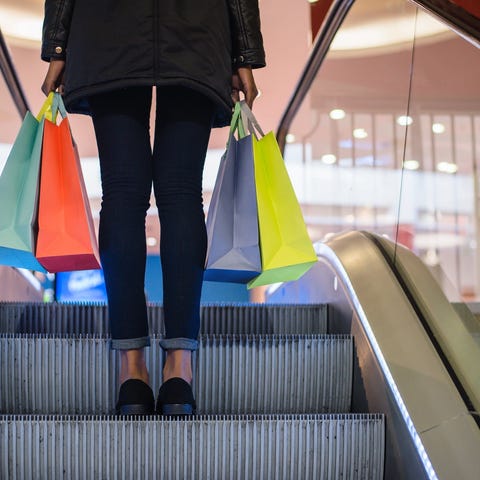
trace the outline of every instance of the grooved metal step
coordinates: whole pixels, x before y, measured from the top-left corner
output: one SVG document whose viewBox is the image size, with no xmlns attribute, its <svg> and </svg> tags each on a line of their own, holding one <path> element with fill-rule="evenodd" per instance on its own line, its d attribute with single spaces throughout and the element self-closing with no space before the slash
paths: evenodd
<svg viewBox="0 0 480 480">
<path fill-rule="evenodd" d="M 212 335 L 201 337 L 199 350 L 194 361 L 194 386 L 199 413 L 214 414 L 347 412 L 350 408 L 352 383 L 353 341 L 349 335 L 276 335 L 266 336 Z M 113 412 L 117 394 L 118 355 L 109 349 L 109 340 L 103 336 L 75 337 L 40 335 L 21 335 L 1 334 L 0 339 L 0 412 L 15 414 L 27 413 L 58 414 L 104 414 Z M 153 389 L 157 393 L 163 365 L 162 353 L 158 343 L 159 337 L 154 337 L 151 347 L 145 350 Z"/>
<path fill-rule="evenodd" d="M 327 333 L 327 305 L 296 305 L 292 304 L 276 305 L 231 303 L 206 305 L 201 306 L 201 319 L 200 334 L 260 334 L 303 333 L 316 334 Z M 103 304 L 72 304 L 12 303 L 0 303 L 0 333 L 91 334 L 104 334 L 109 333 L 107 307 Z M 163 306 L 151 304 L 148 308 L 150 330 L 152 334 L 164 334 L 163 315 Z"/>
<path fill-rule="evenodd" d="M 297 415 L 290 416 L 199 417 L 192 421 L 159 420 L 120 420 L 109 417 L 70 417 L 0 416 L 0 477 L 13 480 L 98 479 L 134 478 L 177 479 L 252 479 L 383 480 L 384 446 L 384 418 L 380 415 Z"/>
</svg>

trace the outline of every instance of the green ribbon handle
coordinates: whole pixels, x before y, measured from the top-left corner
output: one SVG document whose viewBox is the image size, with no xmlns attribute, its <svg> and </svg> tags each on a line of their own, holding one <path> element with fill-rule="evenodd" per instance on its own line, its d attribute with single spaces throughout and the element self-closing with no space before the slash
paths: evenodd
<svg viewBox="0 0 480 480">
<path fill-rule="evenodd" d="M 54 92 L 53 94 L 52 109 L 51 107 L 52 113 L 52 122 L 56 123 L 56 119 L 59 112 L 62 118 L 66 118 L 67 114 L 65 106 L 62 97 L 60 93 Z"/>
</svg>

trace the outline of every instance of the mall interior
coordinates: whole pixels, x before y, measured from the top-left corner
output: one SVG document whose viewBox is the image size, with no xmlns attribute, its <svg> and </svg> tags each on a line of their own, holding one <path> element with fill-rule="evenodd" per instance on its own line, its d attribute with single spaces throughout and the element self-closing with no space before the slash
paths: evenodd
<svg viewBox="0 0 480 480">
<path fill-rule="evenodd" d="M 130 418 L 114 416 L 119 360 L 109 348 L 109 327 L 102 270 L 71 271 L 54 274 L 0 265 L 0 479 L 92 478 L 237 479 L 477 479 L 480 471 L 480 122 L 480 3 L 476 0 L 258 0 L 268 67 L 254 71 L 259 93 L 252 111 L 265 132 L 274 131 L 318 260 L 300 279 L 251 289 L 242 283 L 203 282 L 200 346 L 193 359 L 197 414 L 191 421 L 167 417 Z M 28 110 L 36 116 L 45 98 L 40 88 L 48 65 L 40 60 L 43 0 L 0 0 L 0 175 Z M 161 231 L 153 195 L 147 217 L 147 268 L 145 286 L 152 339 L 164 335 L 159 247 Z M 101 198 L 98 153 L 90 117 L 69 114 L 71 130 L 77 144 L 86 189 L 97 232 Z M 207 219 L 216 177 L 229 134 L 228 127 L 212 130 L 204 173 L 204 206 Z M 158 391 L 164 359 L 157 341 L 146 352 L 153 391 Z"/>
</svg>

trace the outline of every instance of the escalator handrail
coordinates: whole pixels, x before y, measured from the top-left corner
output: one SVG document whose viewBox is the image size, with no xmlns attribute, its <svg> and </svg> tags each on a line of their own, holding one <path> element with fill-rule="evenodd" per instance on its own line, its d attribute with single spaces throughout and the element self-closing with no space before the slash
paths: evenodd
<svg viewBox="0 0 480 480">
<path fill-rule="evenodd" d="M 312 277 L 299 280 L 302 284 L 296 286 L 297 291 L 308 292 L 307 301 L 332 303 L 332 309 L 337 312 L 339 320 L 344 315 L 349 319 L 358 319 L 369 342 L 369 347 L 375 356 L 399 412 L 402 417 L 429 478 L 451 478 L 454 470 L 458 478 L 476 478 L 480 462 L 480 457 L 471 453 L 477 452 L 480 445 L 480 432 L 476 413 L 472 412 L 434 345 L 430 336 L 425 334 L 424 324 L 419 316 L 419 309 L 412 305 L 412 296 L 429 303 L 434 302 L 439 304 L 429 312 L 450 304 L 439 287 L 430 289 L 432 278 L 419 258 L 405 248 L 406 255 L 429 277 L 426 284 L 424 274 L 412 295 L 406 292 L 399 280 L 399 271 L 393 271 L 390 256 L 379 244 L 389 244 L 389 249 L 396 248 L 394 243 L 379 236 L 362 231 L 351 231 L 337 234 L 327 241 L 317 244 L 317 252 L 320 266 L 327 267 L 317 270 L 322 279 Z M 374 405 L 387 390 L 376 386 L 367 393 L 368 405 Z M 361 377 L 366 379 L 373 371 L 371 362 L 366 359 L 366 349 L 358 355 L 363 365 Z M 344 292 L 354 313 L 345 308 L 338 292 Z M 285 301 L 288 297 L 289 284 L 285 284 L 281 298 Z M 476 354 L 472 359 L 474 369 L 478 363 L 478 349 L 474 346 Z M 319 284 L 327 288 L 321 294 L 317 293 Z M 308 282 L 315 281 L 315 289 L 309 290 Z M 383 405 L 389 407 L 390 415 L 394 412 L 389 401 Z M 361 343 L 361 335 L 356 334 L 356 342 Z M 397 445 L 399 455 L 405 445 Z M 351 329 L 358 332 L 358 325 L 353 325 Z M 455 314 L 453 310 L 450 320 L 454 320 Z"/>
<path fill-rule="evenodd" d="M 362 230 L 361 234 L 368 238 L 378 249 L 388 263 L 400 286 L 409 300 L 440 358 L 462 397 L 468 410 L 474 412 L 480 412 L 480 377 L 477 368 L 473 367 L 480 363 L 480 350 L 451 304 L 429 271 L 420 260 L 406 248 L 392 243 L 379 235 L 368 232 Z M 473 417 L 480 427 L 480 419 L 476 413 Z M 410 260 L 410 266 L 403 263 Z"/>
<path fill-rule="evenodd" d="M 281 118 L 277 131 L 277 141 L 283 155 L 285 147 L 286 136 L 294 119 L 306 96 L 319 70 L 335 36 L 355 0 L 334 0 L 323 22 L 317 35 L 310 55 L 289 101 Z M 447 0 L 409 0 L 413 3 L 436 17 L 443 23 L 467 40 L 480 48 L 480 20 L 471 13 Z"/>
<path fill-rule="evenodd" d="M 463 8 L 453 3 L 449 0 L 410 0 L 410 1 L 429 13 L 434 16 L 440 21 L 445 24 L 469 42 L 480 48 L 480 19 L 467 11 Z"/>
<path fill-rule="evenodd" d="M 22 87 L 12 59 L 2 32 L 0 28 L 0 69 L 5 79 L 7 87 L 10 92 L 12 98 L 22 120 L 29 109 L 29 106 L 24 91 Z"/>
</svg>

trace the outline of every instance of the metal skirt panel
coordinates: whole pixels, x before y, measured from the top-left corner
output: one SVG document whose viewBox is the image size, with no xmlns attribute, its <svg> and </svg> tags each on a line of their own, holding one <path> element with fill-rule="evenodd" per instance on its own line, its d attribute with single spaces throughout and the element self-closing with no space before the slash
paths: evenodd
<svg viewBox="0 0 480 480">
<path fill-rule="evenodd" d="M 231 303 L 206 305 L 201 306 L 201 320 L 200 333 L 205 334 L 255 334 L 300 333 L 320 334 L 327 332 L 327 305 L 296 305 L 292 304 L 276 305 Z M 0 303 L 0 333 L 32 333 L 55 334 L 108 334 L 110 330 L 108 323 L 108 312 L 105 304 L 78 303 L 74 304 L 10 303 Z M 164 334 L 163 309 L 162 305 L 150 304 L 148 310 L 150 330 L 152 334 Z"/>
<path fill-rule="evenodd" d="M 24 417 L 18 416 L 0 417 L 0 477 L 10 479 L 128 479 L 262 479 L 383 480 L 384 452 L 384 418 L 380 415 L 343 415 L 321 416 L 297 415 L 299 416 L 199 417 L 195 421 L 157 420 L 120 420 L 109 417 L 100 418 Z"/>
<path fill-rule="evenodd" d="M 194 356 L 194 387 L 199 413 L 214 414 L 348 412 L 350 408 L 352 383 L 353 342 L 351 336 L 341 335 L 282 335 L 260 336 L 201 336 L 199 352 Z M 72 338 L 43 335 L 0 335 L 0 413 L 17 414 L 113 414 L 118 388 L 118 356 L 109 347 L 109 340 L 103 337 Z M 156 340 L 146 351 L 146 359 L 154 392 L 159 388 L 163 366 L 162 352 Z"/>
</svg>

